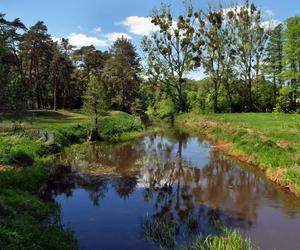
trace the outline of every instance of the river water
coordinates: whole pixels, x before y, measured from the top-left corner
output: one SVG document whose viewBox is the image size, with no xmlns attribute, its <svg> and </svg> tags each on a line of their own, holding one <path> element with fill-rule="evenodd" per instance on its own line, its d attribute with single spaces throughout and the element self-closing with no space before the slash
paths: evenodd
<svg viewBox="0 0 300 250">
<path fill-rule="evenodd" d="M 53 176 L 45 195 L 59 203 L 61 207 L 61 218 L 64 225 L 73 230 L 81 248 L 90 250 L 99 249 L 108 250 L 123 249 L 157 249 L 161 246 L 172 249 L 181 244 L 191 241 L 198 235 L 205 236 L 219 234 L 223 227 L 238 229 L 244 237 L 248 237 L 259 249 L 300 249 L 300 200 L 268 181 L 252 169 L 229 158 L 215 148 L 210 142 L 177 130 L 171 130 L 165 133 L 149 135 L 129 143 L 112 145 L 105 144 L 77 146 L 73 147 L 57 159 L 57 164 L 65 167 L 58 167 Z"/>
</svg>

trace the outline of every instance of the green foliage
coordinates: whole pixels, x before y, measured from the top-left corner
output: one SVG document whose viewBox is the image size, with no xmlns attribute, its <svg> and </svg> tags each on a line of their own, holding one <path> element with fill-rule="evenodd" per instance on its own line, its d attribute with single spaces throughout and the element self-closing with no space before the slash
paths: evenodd
<svg viewBox="0 0 300 250">
<path fill-rule="evenodd" d="M 100 81 L 97 77 L 93 76 L 88 83 L 87 91 L 84 97 L 84 109 L 88 114 L 92 115 L 94 122 L 94 127 L 97 131 L 99 126 L 98 121 L 99 117 L 103 111 L 105 111 L 107 107 L 105 102 L 105 98 L 104 97 L 105 93 L 103 90 L 104 86 L 102 81 Z"/>
<path fill-rule="evenodd" d="M 217 236 L 209 236 L 205 238 L 201 237 L 199 237 L 191 244 L 192 245 L 179 247 L 178 249 L 183 250 L 249 250 L 254 249 L 254 248 L 251 243 L 248 239 L 243 239 L 241 235 L 237 232 L 233 230 L 224 230 L 224 231 L 221 235 Z"/>
<path fill-rule="evenodd" d="M 33 194 L 39 194 L 40 189 L 42 185 L 46 182 L 48 175 L 48 171 L 43 167 L 33 167 L 31 168 L 23 168 L 18 171 L 13 170 L 9 171 L 4 171 L 0 172 L 0 188 L 13 189 L 18 189 L 29 192 Z"/>
<path fill-rule="evenodd" d="M 162 99 L 161 101 L 157 103 L 156 114 L 159 118 L 164 119 L 174 119 L 174 117 L 176 112 L 173 101 L 169 99 Z"/>
<path fill-rule="evenodd" d="M 22 217 L 19 217 L 13 220 L 1 220 L 0 233 L 0 243 L 3 250 L 26 249 L 26 250 L 37 249 L 46 249 L 50 250 L 55 249 L 59 250 L 72 249 L 77 249 L 72 233 L 69 232 L 62 229 L 62 227 L 56 226 L 44 226 L 34 220 Z"/>
<path fill-rule="evenodd" d="M 100 132 L 101 136 L 109 140 L 120 137 L 123 133 L 129 132 L 140 131 L 142 130 L 142 125 L 140 119 L 138 118 L 123 112 L 116 111 L 111 114 L 111 115 L 103 117 L 100 120 Z"/>
<path fill-rule="evenodd" d="M 0 139 L 0 162 L 2 162 L 6 164 L 15 164 L 20 166 L 25 165 L 25 166 L 29 166 L 33 165 L 35 159 L 38 155 L 38 152 L 41 147 L 41 143 L 38 143 L 31 140 L 28 137 L 15 135 L 17 136 L 1 136 Z"/>
<path fill-rule="evenodd" d="M 103 75 L 106 85 L 106 90 L 107 98 L 109 98 L 111 107 L 116 110 L 121 110 L 125 112 L 132 113 L 134 110 L 135 102 L 139 94 L 141 81 L 138 74 L 140 73 L 140 59 L 136 51 L 136 49 L 130 40 L 124 37 L 121 37 L 115 41 L 110 50 L 112 56 L 107 62 L 104 69 Z"/>
<path fill-rule="evenodd" d="M 56 130 L 55 133 L 55 143 L 61 151 L 64 147 L 69 146 L 72 144 L 78 143 L 83 140 L 87 138 L 88 130 L 88 125 L 75 125 L 77 126 L 73 126 L 66 128 L 61 128 Z"/>
</svg>

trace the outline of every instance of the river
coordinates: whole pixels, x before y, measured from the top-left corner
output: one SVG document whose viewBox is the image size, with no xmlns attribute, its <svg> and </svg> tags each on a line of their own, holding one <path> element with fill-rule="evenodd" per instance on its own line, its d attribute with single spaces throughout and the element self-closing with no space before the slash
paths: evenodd
<svg viewBox="0 0 300 250">
<path fill-rule="evenodd" d="M 158 249 L 159 245 L 168 248 L 174 248 L 178 245 L 191 241 L 198 235 L 208 236 L 218 234 L 222 228 L 226 227 L 240 230 L 242 235 L 251 239 L 254 245 L 262 249 L 300 249 L 300 200 L 267 180 L 253 169 L 227 157 L 209 142 L 198 137 L 187 134 L 179 130 L 171 130 L 165 133 L 148 135 L 131 142 L 113 145 L 101 144 L 74 146 L 55 161 L 58 166 L 51 179 L 45 196 L 58 202 L 61 207 L 61 219 L 64 225 L 73 231 L 81 248 L 89 250 L 100 249 L 106 250 L 123 249 Z M 154 231 L 167 233 L 166 238 L 162 239 Z"/>
</svg>

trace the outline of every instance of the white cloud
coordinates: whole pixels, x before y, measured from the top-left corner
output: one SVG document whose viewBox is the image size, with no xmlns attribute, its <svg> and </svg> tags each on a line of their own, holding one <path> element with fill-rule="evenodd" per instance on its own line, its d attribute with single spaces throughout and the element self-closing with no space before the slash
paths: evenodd
<svg viewBox="0 0 300 250">
<path fill-rule="evenodd" d="M 96 37 L 88 36 L 84 34 L 80 33 L 72 33 L 67 37 L 69 40 L 70 44 L 80 47 L 83 46 L 88 46 L 93 45 L 96 47 L 105 47 L 109 45 L 108 41 L 104 39 L 100 39 Z"/>
<path fill-rule="evenodd" d="M 79 25 L 77 25 L 76 28 L 80 30 L 82 30 L 82 27 Z"/>
<path fill-rule="evenodd" d="M 151 23 L 151 19 L 150 17 L 134 16 L 130 16 L 126 18 L 126 19 L 119 23 L 117 24 L 127 27 L 129 31 L 133 34 L 138 35 L 148 35 L 158 30 L 158 27 Z"/>
<path fill-rule="evenodd" d="M 61 40 L 61 38 L 56 37 L 52 37 L 52 39 L 54 42 L 58 42 L 58 44 Z"/>
<path fill-rule="evenodd" d="M 99 34 L 101 33 L 102 29 L 100 26 L 93 29 L 93 31 L 94 33 Z"/>
<path fill-rule="evenodd" d="M 268 9 L 264 11 L 266 17 L 273 17 L 274 16 L 274 12 L 270 9 Z"/>
<path fill-rule="evenodd" d="M 65 38 L 68 38 L 71 45 L 78 47 L 94 45 L 96 47 L 107 47 L 109 46 L 119 38 L 124 37 L 128 39 L 133 39 L 128 34 L 124 33 L 112 32 L 114 33 L 100 34 L 101 38 L 100 38 L 93 36 L 88 36 L 82 33 L 72 33 Z M 57 42 L 61 42 L 61 38 L 56 37 L 52 37 L 53 41 Z"/>
<path fill-rule="evenodd" d="M 114 32 L 112 33 L 105 34 L 103 35 L 108 41 L 109 42 L 114 42 L 119 38 L 123 37 L 128 39 L 132 39 L 132 37 L 125 33 L 122 33 Z"/>
<path fill-rule="evenodd" d="M 267 30 L 272 30 L 277 26 L 282 23 L 281 21 L 274 19 L 270 19 L 272 20 L 268 20 L 261 23 L 261 26 L 264 30 L 269 31 Z"/>
</svg>

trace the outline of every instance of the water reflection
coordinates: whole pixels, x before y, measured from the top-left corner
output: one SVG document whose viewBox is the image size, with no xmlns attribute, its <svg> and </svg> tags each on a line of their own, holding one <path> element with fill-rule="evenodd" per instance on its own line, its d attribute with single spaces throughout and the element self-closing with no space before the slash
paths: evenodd
<svg viewBox="0 0 300 250">
<path fill-rule="evenodd" d="M 177 131 L 168 134 L 147 136 L 132 143 L 117 145 L 89 145 L 74 147 L 57 161 L 64 167 L 57 167 L 44 194 L 45 198 L 58 200 L 62 204 L 68 200 L 73 200 L 72 195 L 80 197 L 78 191 L 83 189 L 96 209 L 88 207 L 87 212 L 93 212 L 99 220 L 97 226 L 81 223 L 80 227 L 86 227 L 87 234 L 81 239 L 79 234 L 79 241 L 83 247 L 90 249 L 106 245 L 105 249 L 117 249 L 119 245 L 115 242 L 109 242 L 103 237 L 90 238 L 93 230 L 108 230 L 106 226 L 101 227 L 102 220 L 110 220 L 110 232 L 115 235 L 119 233 L 122 249 L 151 249 L 155 247 L 141 240 L 140 220 L 146 221 L 171 223 L 177 229 L 172 231 L 177 242 L 189 239 L 198 234 L 217 234 L 221 225 L 228 227 L 240 228 L 244 232 L 252 237 L 256 243 L 263 247 L 278 246 L 283 244 L 276 241 L 277 231 L 272 234 L 275 240 L 268 243 L 263 240 L 267 231 L 262 225 L 275 218 L 264 219 L 260 216 L 265 209 L 272 209 L 281 215 L 278 225 L 288 229 L 292 220 L 294 228 L 300 229 L 300 222 L 299 218 L 300 206 L 299 201 L 270 184 L 252 172 L 238 166 L 236 162 L 230 160 L 219 151 L 211 147 L 210 143 Z M 112 209 L 117 202 L 120 206 L 118 211 L 119 219 L 130 220 L 130 225 L 121 225 L 113 222 L 116 215 Z M 296 238 L 287 244 L 290 250 L 299 245 L 300 241 Z M 77 219 L 70 217 L 69 222 Z M 162 243 L 152 238 L 155 243 Z M 70 208 L 66 206 L 66 214 Z M 131 207 L 131 211 L 126 207 Z M 174 245 L 165 245 L 170 247 Z"/>
</svg>

